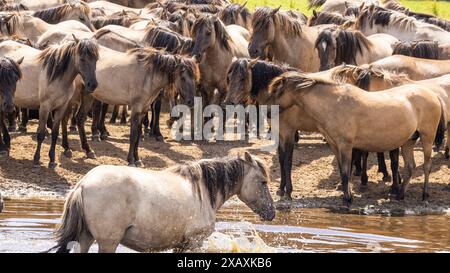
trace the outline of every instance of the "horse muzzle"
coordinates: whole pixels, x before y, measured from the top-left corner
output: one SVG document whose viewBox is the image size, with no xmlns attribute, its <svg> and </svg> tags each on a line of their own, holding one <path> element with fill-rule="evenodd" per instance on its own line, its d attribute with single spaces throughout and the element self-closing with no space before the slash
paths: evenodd
<svg viewBox="0 0 450 273">
<path fill-rule="evenodd" d="M 3 101 L 2 106 L 1 108 L 3 112 L 8 113 L 12 113 L 14 110 L 14 104 L 5 102 L 4 103 Z"/>
<path fill-rule="evenodd" d="M 98 86 L 98 82 L 96 81 L 94 82 L 88 82 L 85 84 L 84 91 L 88 93 L 91 93 L 95 91 L 95 90 Z"/>
<path fill-rule="evenodd" d="M 266 210 L 264 210 L 260 213 L 259 213 L 261 220 L 266 221 L 271 221 L 275 218 L 276 214 L 275 209 L 272 205 L 272 207 Z"/>
</svg>

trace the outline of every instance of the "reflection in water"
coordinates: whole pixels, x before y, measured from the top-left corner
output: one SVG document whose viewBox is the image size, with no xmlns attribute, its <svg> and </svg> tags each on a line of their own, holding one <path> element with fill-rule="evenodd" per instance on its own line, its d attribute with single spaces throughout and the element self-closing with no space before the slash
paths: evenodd
<svg viewBox="0 0 450 273">
<path fill-rule="evenodd" d="M 278 212 L 275 220 L 271 222 L 260 222 L 255 214 L 239 203 L 233 202 L 227 204 L 219 213 L 216 226 L 216 232 L 205 241 L 201 251 L 210 252 L 332 252 L 423 252 L 450 251 L 450 215 L 445 215 L 391 217 L 350 215 L 330 213 L 322 209 L 299 209 L 288 212 Z M 0 252 L 37 252 L 45 250 L 53 246 L 54 242 L 51 237 L 53 229 L 60 219 L 63 203 L 59 201 L 25 200 L 27 201 L 6 201 L 4 210 L 0 215 Z M 120 247 L 117 252 L 131 252 L 127 248 Z M 96 251 L 96 247 L 92 247 L 91 251 Z"/>
</svg>

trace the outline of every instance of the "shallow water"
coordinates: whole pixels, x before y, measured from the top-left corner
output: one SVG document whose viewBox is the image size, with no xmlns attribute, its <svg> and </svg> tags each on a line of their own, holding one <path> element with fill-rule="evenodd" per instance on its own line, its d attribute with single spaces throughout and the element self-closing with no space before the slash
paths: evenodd
<svg viewBox="0 0 450 273">
<path fill-rule="evenodd" d="M 239 202 L 234 201 L 225 204 L 218 215 L 215 233 L 205 241 L 201 251 L 208 252 L 450 252 L 450 215 L 411 216 L 397 217 L 351 215 L 331 213 L 324 209 L 298 209 L 287 212 L 278 212 L 275 220 L 271 222 L 260 222 L 257 216 Z M 35 200 L 6 200 L 4 210 L 0 215 L 0 252 L 36 252 L 43 251 L 53 246 L 54 242 L 51 237 L 53 228 L 59 221 L 63 204 L 61 201 Z M 127 248 L 119 247 L 118 252 L 131 252 Z M 97 251 L 95 244 L 90 251 Z"/>
</svg>

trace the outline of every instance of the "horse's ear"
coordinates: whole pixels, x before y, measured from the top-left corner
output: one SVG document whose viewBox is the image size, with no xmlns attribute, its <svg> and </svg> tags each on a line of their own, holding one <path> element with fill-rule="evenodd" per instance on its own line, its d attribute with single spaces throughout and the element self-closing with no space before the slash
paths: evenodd
<svg viewBox="0 0 450 273">
<path fill-rule="evenodd" d="M 370 13 L 374 13 L 373 12 L 375 8 L 375 5 L 373 4 L 371 5 L 370 5 L 369 9 Z M 364 2 L 363 3 L 364 5 Z"/>
<path fill-rule="evenodd" d="M 22 61 L 23 63 L 24 57 L 23 55 L 22 57 L 15 62 L 19 65 L 21 65 Z"/>
<path fill-rule="evenodd" d="M 250 162 L 248 163 L 253 163 L 253 159 L 250 153 L 246 151 L 244 153 L 244 157 L 245 161 Z"/>
<path fill-rule="evenodd" d="M 79 39 L 75 36 L 76 35 L 72 33 L 73 38 L 76 43 L 79 43 Z"/>
<path fill-rule="evenodd" d="M 12 15 L 7 15 L 9 16 L 4 17 L 4 21 L 7 22 L 9 22 L 14 16 L 14 14 L 10 14 Z"/>
<path fill-rule="evenodd" d="M 318 15 L 316 11 L 317 10 L 313 10 L 313 17 L 317 18 L 318 16 Z"/>
<path fill-rule="evenodd" d="M 280 10 L 281 6 L 280 4 L 280 6 L 272 11 L 271 15 L 273 16 L 274 15 Z"/>
<path fill-rule="evenodd" d="M 365 4 L 365 2 L 362 2 L 362 3 L 359 8 L 360 11 L 364 8 Z"/>
<path fill-rule="evenodd" d="M 239 11 L 242 11 L 246 6 L 247 5 L 247 1 L 245 1 L 244 4 L 243 3 L 239 9 Z"/>
<path fill-rule="evenodd" d="M 27 38 L 26 42 L 28 46 L 33 47 L 33 45 L 31 40 Z"/>
<path fill-rule="evenodd" d="M 347 1 L 345 1 L 344 4 L 345 8 L 348 9 L 349 5 Z"/>
<path fill-rule="evenodd" d="M 256 58 L 251 60 L 250 59 L 249 66 L 252 67 L 259 61 L 259 57 Z"/>
<path fill-rule="evenodd" d="M 123 8 L 122 13 L 122 15 L 125 16 L 128 14 L 126 12 Z"/>
</svg>

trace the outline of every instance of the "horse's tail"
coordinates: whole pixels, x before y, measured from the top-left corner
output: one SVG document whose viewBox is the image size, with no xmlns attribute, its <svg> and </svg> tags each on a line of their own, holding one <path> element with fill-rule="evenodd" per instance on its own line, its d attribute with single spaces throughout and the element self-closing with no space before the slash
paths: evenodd
<svg viewBox="0 0 450 273">
<path fill-rule="evenodd" d="M 81 187 L 76 187 L 69 195 L 64 207 L 64 212 L 62 217 L 62 221 L 56 231 L 57 245 L 46 251 L 49 252 L 56 249 L 56 253 L 67 253 L 71 250 L 68 247 L 69 243 L 72 242 L 79 241 L 80 236 L 84 233 L 89 233 L 85 220 L 83 210 L 82 190 Z"/>
<path fill-rule="evenodd" d="M 444 142 L 446 127 L 445 114 L 445 110 L 443 102 L 440 99 L 441 109 L 441 115 L 437 130 L 435 139 L 434 143 L 436 147 L 436 149 L 438 152 Z"/>
</svg>

